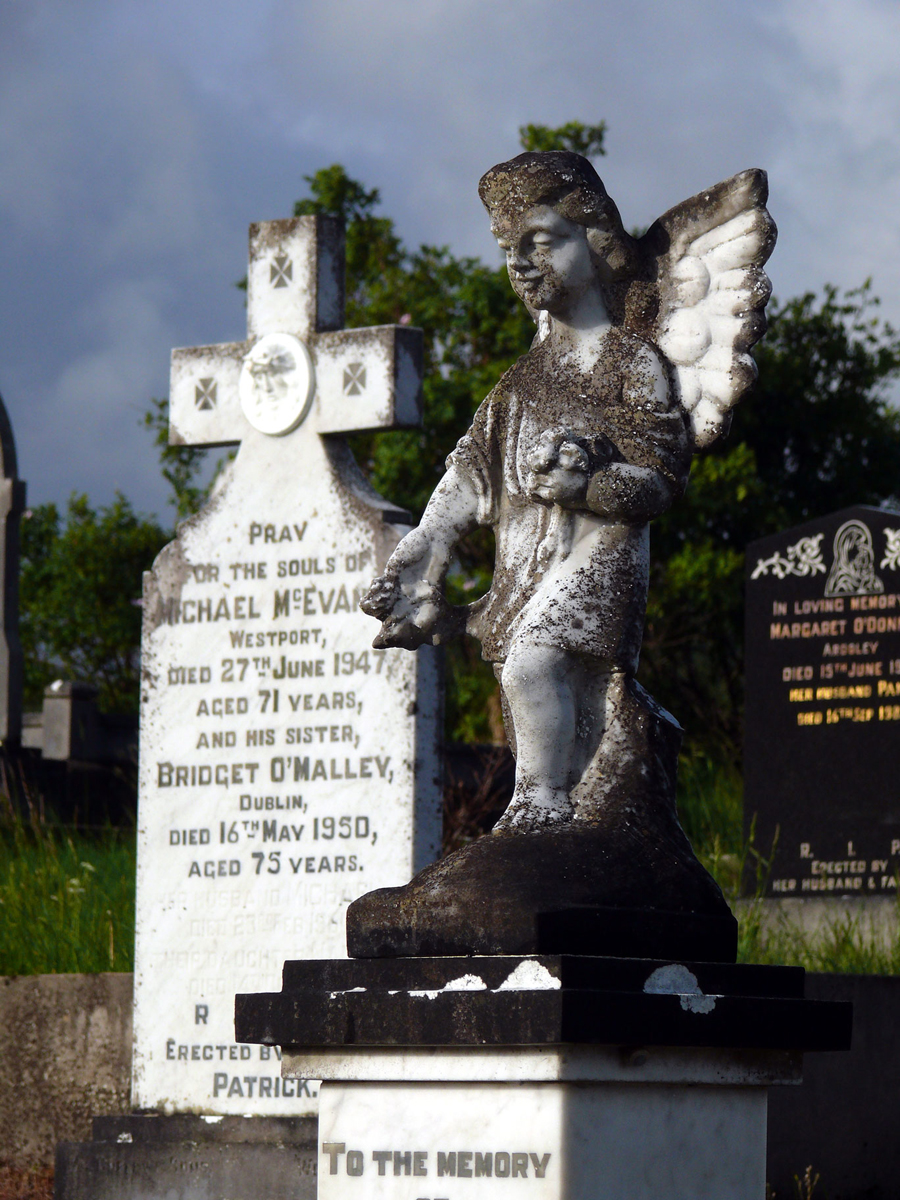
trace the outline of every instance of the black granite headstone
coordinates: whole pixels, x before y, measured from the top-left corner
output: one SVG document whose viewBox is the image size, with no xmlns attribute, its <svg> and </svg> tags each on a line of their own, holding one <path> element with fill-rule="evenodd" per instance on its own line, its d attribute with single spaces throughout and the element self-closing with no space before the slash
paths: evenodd
<svg viewBox="0 0 900 1200">
<path fill-rule="evenodd" d="M 755 824 L 755 847 L 771 864 L 764 876 L 766 894 L 781 897 L 896 895 L 900 854 L 900 514 L 856 506 L 753 543 L 747 549 L 746 614 L 746 708 L 744 774 L 745 833 Z"/>
<path fill-rule="evenodd" d="M 847 1049 L 850 1044 L 852 1010 L 849 1004 L 818 1004 L 805 999 L 803 969 L 697 962 L 680 964 L 701 997 L 715 997 L 712 1005 L 691 1005 L 679 991 L 656 991 L 650 982 L 656 972 L 673 970 L 672 960 L 568 955 L 286 961 L 281 993 L 237 994 L 235 1004 L 236 1041 L 307 1048 L 427 1047 L 556 1046 L 569 1042 L 581 1045 L 645 1045 L 811 1051 Z M 541 971 L 556 985 L 505 990 L 503 983 L 523 963 Z M 454 990 L 452 982 L 464 968 L 477 976 L 483 990 Z"/>
</svg>

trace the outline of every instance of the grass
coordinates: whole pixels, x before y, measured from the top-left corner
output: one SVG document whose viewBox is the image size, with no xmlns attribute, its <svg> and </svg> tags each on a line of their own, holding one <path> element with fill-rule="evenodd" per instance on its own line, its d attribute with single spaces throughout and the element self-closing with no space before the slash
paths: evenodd
<svg viewBox="0 0 900 1200">
<path fill-rule="evenodd" d="M 702 754 L 682 756 L 679 762 L 678 779 L 678 809 L 680 820 L 701 862 L 717 880 L 730 901 L 738 893 L 746 854 L 743 840 L 742 815 L 742 778 L 736 766 L 716 761 Z"/>
<path fill-rule="evenodd" d="M 802 966 L 811 971 L 824 973 L 892 975 L 900 974 L 900 906 L 894 914 L 894 921 L 874 928 L 866 917 L 835 902 L 835 916 L 813 934 L 784 919 L 773 919 L 772 906 L 762 902 L 773 847 L 758 849 L 753 836 L 745 841 L 742 826 L 742 780 L 735 766 L 714 761 L 703 756 L 685 757 L 679 765 L 679 815 L 700 859 L 717 880 L 739 919 L 738 961 Z M 757 881 L 755 896 L 741 898 L 740 885 L 748 862 Z"/>
<path fill-rule="evenodd" d="M 36 815 L 22 817 L 7 801 L 0 816 L 0 976 L 52 973 L 90 973 L 133 970 L 134 930 L 135 856 L 134 831 L 113 828 L 85 831 L 59 826 Z"/>
<path fill-rule="evenodd" d="M 800 965 L 813 972 L 840 974 L 900 975 L 900 912 L 896 912 L 890 928 L 875 928 L 861 915 L 850 912 L 839 912 L 815 933 L 806 932 L 786 922 L 764 921 L 761 906 L 752 899 L 740 913 L 739 961 L 772 964 Z"/>
<path fill-rule="evenodd" d="M 33 804 L 23 816 L 0 791 L 0 975 L 129 971 L 133 970 L 135 865 L 134 830 L 110 827 L 81 831 L 55 823 Z M 739 962 L 800 965 L 815 972 L 900 975 L 900 908 L 892 928 L 873 929 L 863 916 L 836 905 L 836 916 L 813 935 L 771 916 L 771 906 L 762 902 L 769 857 L 743 838 L 741 776 L 736 767 L 699 755 L 682 758 L 679 771 L 679 815 L 701 861 L 716 878 L 739 918 Z M 748 861 L 755 867 L 758 883 L 756 897 L 740 898 L 740 884 Z"/>
</svg>

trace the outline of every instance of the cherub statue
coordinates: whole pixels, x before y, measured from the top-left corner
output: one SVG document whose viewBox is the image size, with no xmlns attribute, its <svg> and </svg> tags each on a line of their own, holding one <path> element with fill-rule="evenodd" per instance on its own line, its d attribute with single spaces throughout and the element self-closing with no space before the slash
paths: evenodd
<svg viewBox="0 0 900 1200">
<path fill-rule="evenodd" d="M 384 623 L 375 645 L 415 648 L 465 630 L 477 637 L 499 680 L 506 727 L 517 759 L 515 794 L 493 832 L 498 835 L 581 828 L 605 823 L 611 808 L 638 814 L 642 796 L 674 811 L 674 768 L 680 729 L 636 682 L 648 586 L 649 522 L 666 511 L 685 490 L 692 454 L 728 431 L 730 411 L 756 377 L 748 349 L 763 335 L 770 284 L 762 268 L 775 242 L 775 227 L 767 212 L 765 173 L 749 170 L 675 206 L 638 239 L 625 232 L 616 207 L 589 161 L 571 152 L 525 153 L 488 171 L 478 185 L 513 286 L 539 327 L 531 349 L 499 379 L 451 456 L 419 526 L 402 540 L 361 605 Z M 477 525 L 492 525 L 497 543 L 494 573 L 489 593 L 464 610 L 448 606 L 442 587 L 458 540 Z"/>
</svg>

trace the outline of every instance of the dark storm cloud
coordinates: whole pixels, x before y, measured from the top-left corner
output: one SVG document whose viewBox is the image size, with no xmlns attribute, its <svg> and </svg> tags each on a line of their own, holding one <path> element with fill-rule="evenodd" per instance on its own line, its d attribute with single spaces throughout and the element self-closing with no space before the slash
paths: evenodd
<svg viewBox="0 0 900 1200">
<path fill-rule="evenodd" d="M 872 273 L 889 317 L 900 319 L 898 82 L 900 16 L 895 4 L 873 0 L 761 0 L 755 6 L 722 0 L 597 5 L 597 1 L 474 0 L 261 0 L 254 5 L 196 0 L 148 5 L 131 0 L 83 0 L 77 5 L 37 0 L 0 9 L 0 270 L 3 290 L 0 385 L 11 413 L 32 500 L 62 499 L 74 488 L 105 502 L 117 485 L 144 509 L 162 510 L 165 490 L 139 417 L 150 396 L 166 394 L 169 348 L 243 336 L 243 300 L 232 284 L 244 271 L 248 222 L 288 214 L 306 173 L 337 160 L 381 196 L 407 242 L 449 243 L 457 252 L 494 256 L 474 184 L 485 167 L 517 151 L 517 127 L 527 121 L 608 120 L 608 156 L 598 165 L 628 224 L 644 223 L 685 196 L 748 165 L 767 167 L 782 240 L 770 267 L 780 296 L 834 282 L 851 287 Z"/>
</svg>

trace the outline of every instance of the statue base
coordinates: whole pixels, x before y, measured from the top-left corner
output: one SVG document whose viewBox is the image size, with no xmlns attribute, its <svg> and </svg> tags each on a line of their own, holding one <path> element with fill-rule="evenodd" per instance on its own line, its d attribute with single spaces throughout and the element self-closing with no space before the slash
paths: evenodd
<svg viewBox="0 0 900 1200">
<path fill-rule="evenodd" d="M 237 996 L 236 1039 L 283 1045 L 282 1073 L 323 1079 L 320 1091 L 318 1200 L 407 1200 L 411 1196 L 491 1200 L 518 1186 L 541 1200 L 590 1200 L 598 1196 L 714 1196 L 735 1200 L 759 1200 L 765 1185 L 767 1087 L 800 1081 L 803 1050 L 848 1048 L 851 1016 L 850 1005 L 805 1001 L 802 969 L 574 956 L 474 957 L 286 962 L 282 993 Z"/>
<path fill-rule="evenodd" d="M 355 958 L 475 954 L 486 955 L 568 953 L 735 962 L 738 926 L 717 884 L 700 864 L 673 815 L 670 820 L 623 819 L 615 806 L 606 820 L 593 824 L 577 822 L 544 832 L 487 835 L 422 870 L 408 885 L 369 892 L 351 904 L 347 916 L 348 953 Z"/>
</svg>

